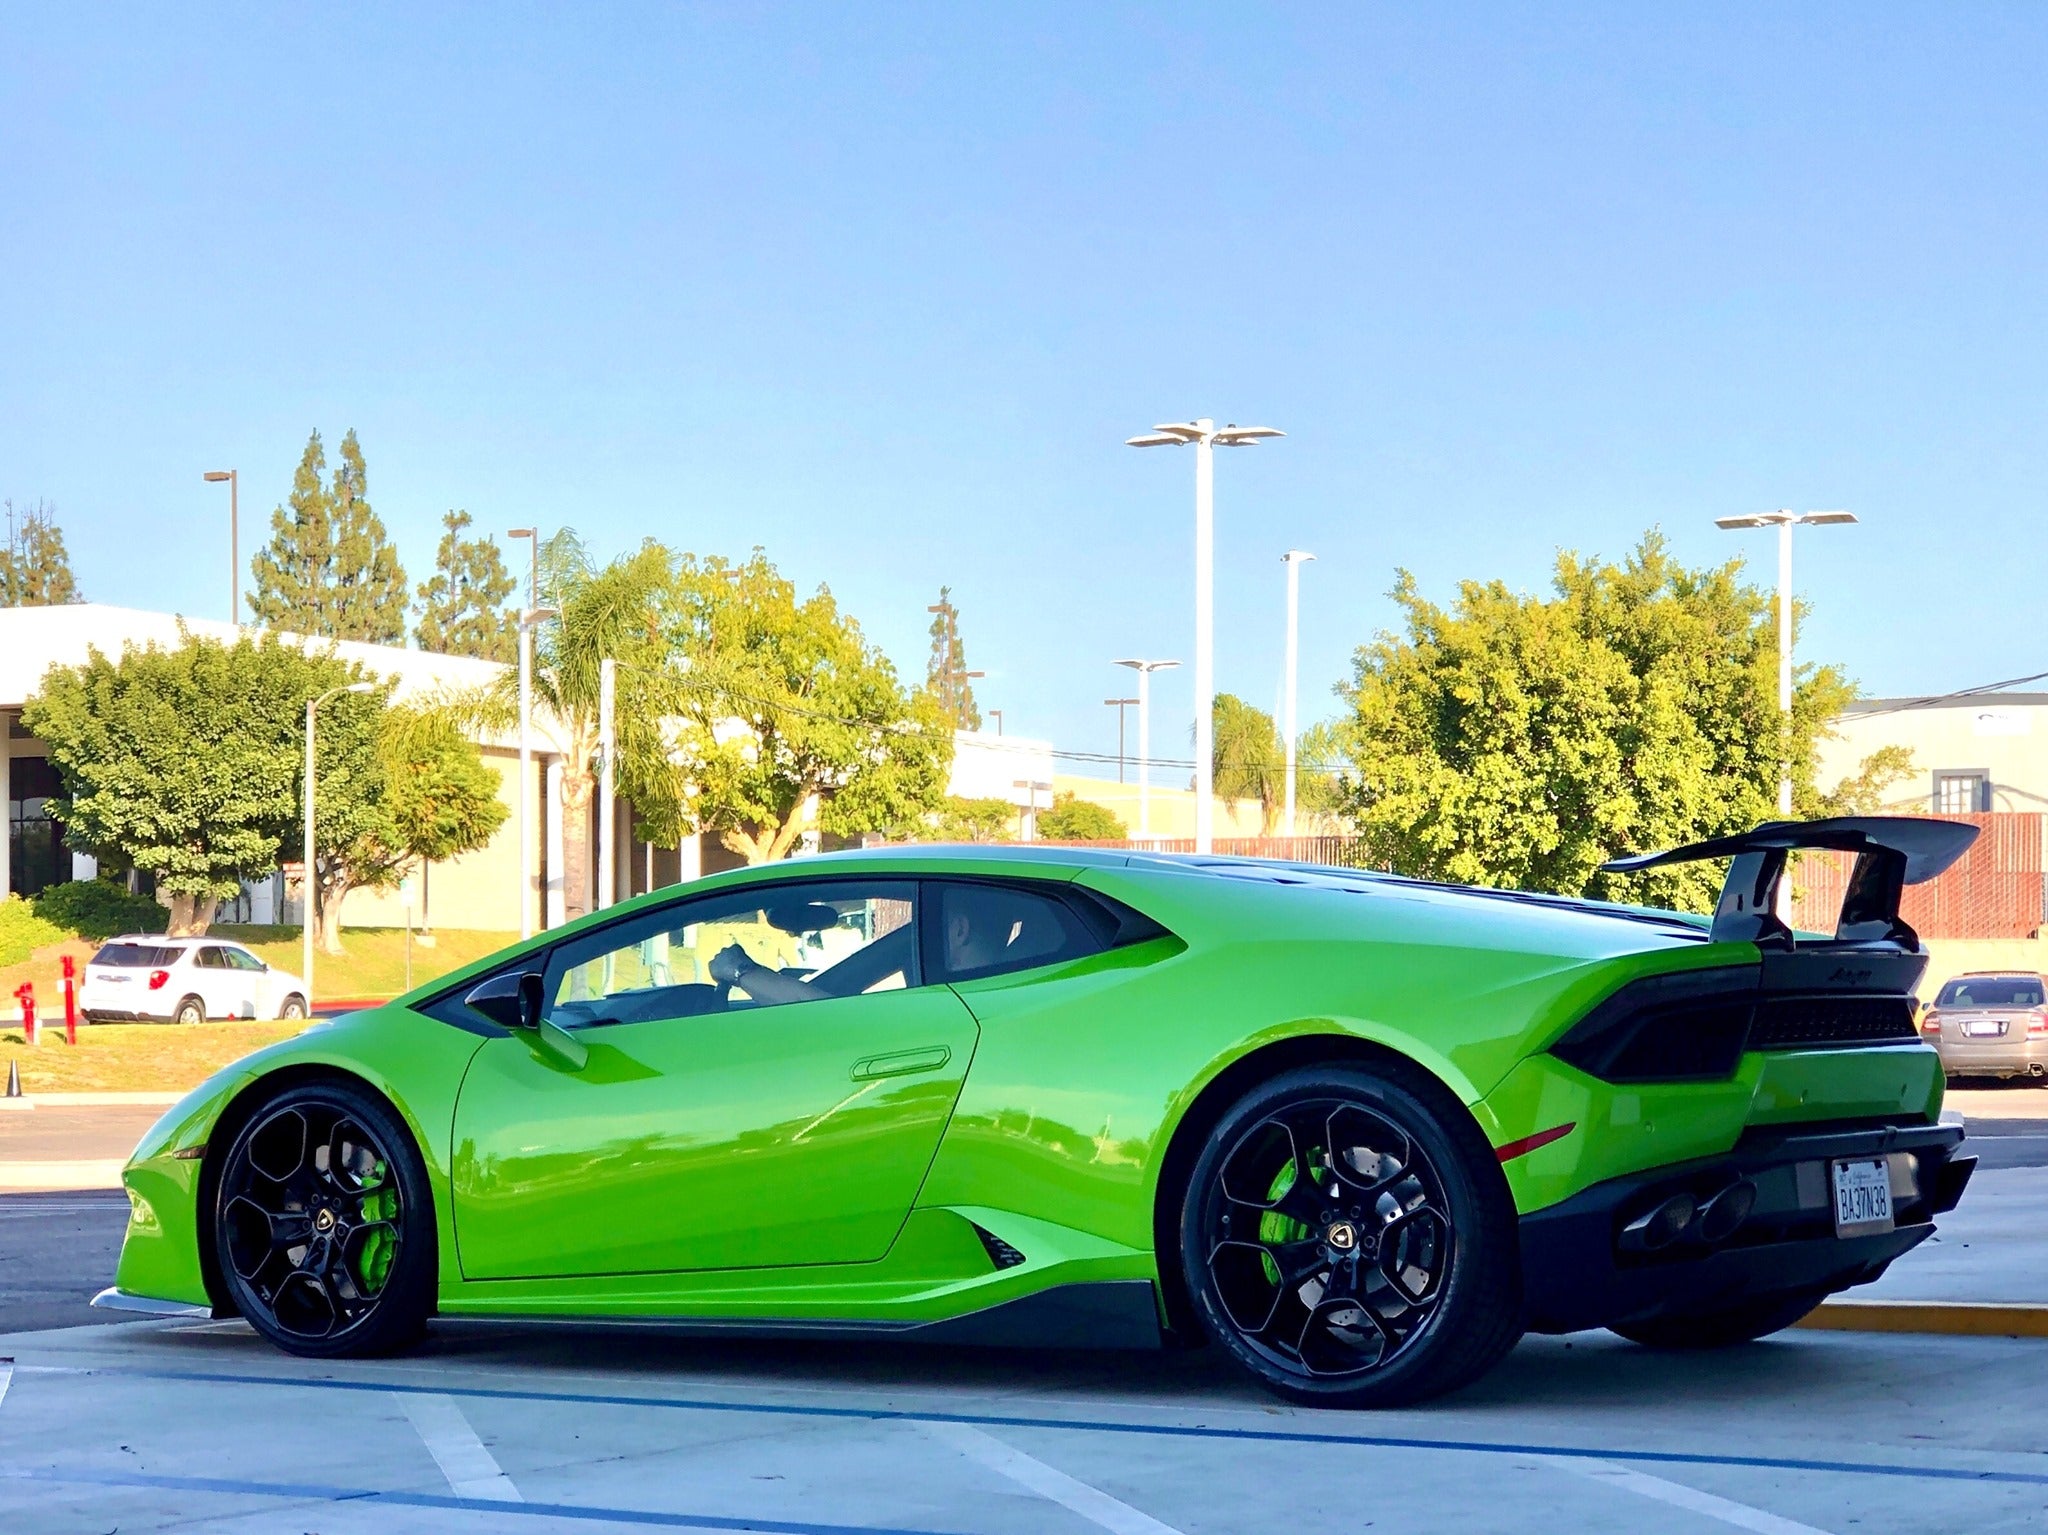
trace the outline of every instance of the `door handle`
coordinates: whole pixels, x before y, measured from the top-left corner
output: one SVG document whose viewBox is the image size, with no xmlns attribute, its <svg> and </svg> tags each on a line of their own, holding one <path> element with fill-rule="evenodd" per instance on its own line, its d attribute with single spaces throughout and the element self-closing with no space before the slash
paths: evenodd
<svg viewBox="0 0 2048 1535">
<path fill-rule="evenodd" d="M 868 1057 L 855 1062 L 850 1073 L 855 1081 L 866 1081 L 894 1076 L 932 1071 L 944 1067 L 950 1060 L 950 1047 L 941 1045 Z"/>
</svg>

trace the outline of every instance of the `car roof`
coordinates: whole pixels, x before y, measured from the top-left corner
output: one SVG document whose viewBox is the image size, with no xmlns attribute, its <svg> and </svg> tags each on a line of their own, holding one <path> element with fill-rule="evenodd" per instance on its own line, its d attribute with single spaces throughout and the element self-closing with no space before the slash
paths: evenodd
<svg viewBox="0 0 2048 1535">
<path fill-rule="evenodd" d="M 1969 979 L 2029 979 L 2039 981 L 2048 981 L 2040 972 L 2017 969 L 2013 970 L 1986 970 L 1961 972 L 1949 977 L 1950 982 Z"/>
<path fill-rule="evenodd" d="M 164 934 L 138 934 L 132 933 L 119 935 L 104 941 L 109 944 L 118 943 L 147 944 L 160 947 L 187 947 L 207 944 L 238 948 L 247 947 L 238 941 L 213 935 L 195 936 L 187 935 L 174 937 Z"/>
</svg>

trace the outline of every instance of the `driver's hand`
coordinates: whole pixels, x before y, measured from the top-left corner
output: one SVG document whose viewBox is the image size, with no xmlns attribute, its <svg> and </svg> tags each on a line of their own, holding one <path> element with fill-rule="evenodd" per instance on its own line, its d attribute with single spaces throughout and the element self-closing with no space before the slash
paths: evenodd
<svg viewBox="0 0 2048 1535">
<path fill-rule="evenodd" d="M 709 964 L 708 971 L 714 982 L 729 986 L 741 983 L 744 974 L 753 964 L 750 955 L 735 941 L 714 955 Z"/>
</svg>

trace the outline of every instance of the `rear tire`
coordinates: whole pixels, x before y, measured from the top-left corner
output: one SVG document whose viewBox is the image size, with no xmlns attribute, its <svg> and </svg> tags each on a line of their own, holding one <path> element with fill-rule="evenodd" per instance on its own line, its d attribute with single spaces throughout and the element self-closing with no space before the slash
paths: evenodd
<svg viewBox="0 0 2048 1535">
<path fill-rule="evenodd" d="M 196 996 L 186 996 L 179 1004 L 173 1015 L 173 1024 L 191 1026 L 203 1024 L 207 1021 L 203 1000 Z"/>
<path fill-rule="evenodd" d="M 1454 1390 L 1481 1376 L 1511 1349 L 1521 1333 L 1519 1245 L 1515 1209 L 1490 1147 L 1467 1111 L 1431 1077 L 1404 1062 L 1373 1066 L 1331 1065 L 1291 1070 L 1255 1088 L 1223 1115 L 1194 1166 L 1182 1204 L 1180 1258 L 1192 1306 L 1204 1330 L 1243 1368 L 1276 1394 L 1310 1405 L 1357 1408 L 1405 1405 Z"/>
<path fill-rule="evenodd" d="M 257 1331 L 283 1351 L 306 1357 L 358 1357 L 402 1351 L 420 1339 L 437 1294 L 436 1230 L 424 1167 L 406 1126 L 379 1100 L 350 1082 L 316 1082 L 284 1087 L 254 1111 L 229 1146 L 216 1190 L 213 1234 L 219 1274 L 237 1309 Z"/>
<path fill-rule="evenodd" d="M 1750 1342 L 1788 1328 L 1812 1311 L 1825 1297 L 1825 1292 L 1801 1291 L 1768 1295 L 1716 1310 L 1678 1314 L 1614 1325 L 1611 1330 L 1629 1341 L 1648 1347 L 1665 1350 L 1700 1350 L 1726 1347 Z"/>
</svg>

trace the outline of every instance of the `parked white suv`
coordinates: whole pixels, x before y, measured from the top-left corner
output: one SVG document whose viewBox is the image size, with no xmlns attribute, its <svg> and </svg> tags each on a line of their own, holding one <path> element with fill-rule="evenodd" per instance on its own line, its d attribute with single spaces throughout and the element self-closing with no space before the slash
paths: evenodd
<svg viewBox="0 0 2048 1535">
<path fill-rule="evenodd" d="M 239 944 L 211 938 L 171 938 L 160 935 L 126 935 L 107 942 L 86 965 L 79 1007 L 87 1022 L 170 1022 L 196 1024 L 212 1019 L 303 1019 L 308 1015 L 306 988 L 300 977 L 273 968 Z"/>
</svg>

